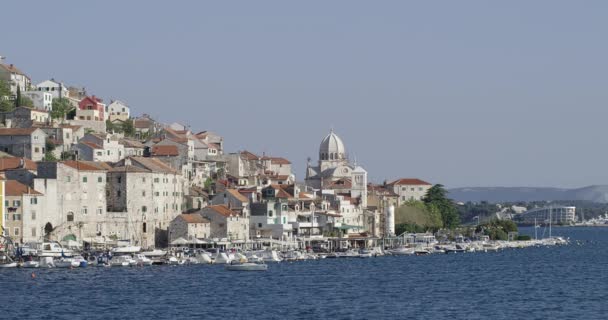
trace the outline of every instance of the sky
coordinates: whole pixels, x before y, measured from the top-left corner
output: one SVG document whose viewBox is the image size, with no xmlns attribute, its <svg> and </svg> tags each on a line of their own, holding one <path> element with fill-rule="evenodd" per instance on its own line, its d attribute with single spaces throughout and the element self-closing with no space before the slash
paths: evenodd
<svg viewBox="0 0 608 320">
<path fill-rule="evenodd" d="M 7 1 L 0 4 L 2 14 L 0 54 L 28 74 L 35 84 L 52 77 L 69 85 L 81 86 L 105 100 L 119 99 L 128 103 L 135 115 L 147 113 L 166 123 L 177 122 L 188 124 L 193 131 L 211 130 L 224 136 L 227 153 L 243 150 L 290 158 L 299 181 L 304 178 L 307 157 L 317 161 L 319 144 L 332 127 L 344 141 L 349 155 L 367 170 L 371 181 L 378 182 L 411 176 L 450 187 L 481 186 L 531 186 L 576 187 L 594 184 L 608 184 L 608 151 L 606 139 L 608 128 L 608 1 L 348 1 Z"/>
</svg>

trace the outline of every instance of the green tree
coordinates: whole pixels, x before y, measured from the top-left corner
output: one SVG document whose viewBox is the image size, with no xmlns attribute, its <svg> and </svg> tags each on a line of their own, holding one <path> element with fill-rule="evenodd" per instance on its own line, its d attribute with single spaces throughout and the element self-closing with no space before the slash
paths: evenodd
<svg viewBox="0 0 608 320">
<path fill-rule="evenodd" d="M 71 104 L 67 98 L 56 98 L 58 99 L 53 99 L 52 104 L 52 110 L 50 114 L 53 119 L 65 119 L 65 118 L 67 114 L 72 108 Z"/>
<path fill-rule="evenodd" d="M 11 100 L 10 102 L 10 98 L 12 95 L 8 82 L 3 80 L 0 80 L 0 112 L 9 112 L 13 110 L 14 108 L 14 104 Z"/>
<path fill-rule="evenodd" d="M 14 107 L 16 108 L 20 106 L 21 100 L 21 93 L 20 88 L 21 87 L 17 86 L 16 98 L 14 102 L 15 102 L 15 106 Z"/>
<path fill-rule="evenodd" d="M 122 123 L 121 126 L 122 131 L 126 137 L 134 137 L 135 135 L 135 129 L 134 124 L 132 119 L 128 119 Z"/>
<path fill-rule="evenodd" d="M 422 201 L 426 204 L 428 208 L 438 211 L 441 217 L 443 227 L 452 229 L 460 225 L 460 218 L 456 207 L 451 199 L 447 198 L 447 192 L 444 187 L 444 186 L 440 184 L 436 184 L 428 190 Z"/>
<path fill-rule="evenodd" d="M 23 96 L 22 95 L 19 105 L 22 106 L 29 108 L 34 108 L 34 103 L 29 97 Z"/>
</svg>

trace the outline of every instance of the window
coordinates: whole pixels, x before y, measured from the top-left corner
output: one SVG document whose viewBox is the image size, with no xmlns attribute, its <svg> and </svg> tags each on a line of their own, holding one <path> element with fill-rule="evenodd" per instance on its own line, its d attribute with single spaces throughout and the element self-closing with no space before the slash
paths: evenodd
<svg viewBox="0 0 608 320">
<path fill-rule="evenodd" d="M 5 200 L 5 207 L 9 207 L 9 200 Z"/>
<path fill-rule="evenodd" d="M 38 153 L 39 152 L 39 148 L 37 147 L 35 147 L 34 150 L 35 153 Z"/>
<path fill-rule="evenodd" d="M 83 206 L 82 209 L 82 214 L 85 215 L 88 213 L 88 208 L 85 206 Z"/>
<path fill-rule="evenodd" d="M 142 179 L 143 184 L 144 183 L 146 182 L 146 178 L 144 176 Z"/>
<path fill-rule="evenodd" d="M 36 228 L 34 227 L 32 228 L 31 229 L 31 235 L 32 237 L 36 237 Z"/>
<path fill-rule="evenodd" d="M 154 182 L 157 183 L 159 182 L 159 178 L 154 178 Z"/>
<path fill-rule="evenodd" d="M 147 212 L 147 207 L 146 206 L 142 206 L 142 211 L 143 213 Z"/>
<path fill-rule="evenodd" d="M 273 210 L 269 210 L 268 214 L 270 218 L 271 217 L 273 216 Z"/>
<path fill-rule="evenodd" d="M 146 222 L 143 222 L 142 227 L 142 229 L 143 233 L 147 233 L 147 226 Z"/>
<path fill-rule="evenodd" d="M 31 220 L 36 220 L 36 211 L 32 210 L 31 213 Z"/>
<path fill-rule="evenodd" d="M 21 219 L 21 214 L 13 214 L 13 221 L 20 221 Z"/>
<path fill-rule="evenodd" d="M 121 181 L 121 176 L 117 177 L 117 181 L 120 185 Z"/>
<path fill-rule="evenodd" d="M 102 177 L 98 177 L 98 183 L 102 183 L 103 182 L 103 178 Z"/>
<path fill-rule="evenodd" d="M 103 213 L 103 208 L 102 207 L 98 207 L 97 210 L 97 214 L 100 215 Z"/>
<path fill-rule="evenodd" d="M 107 155 L 109 156 L 111 152 L 109 151 L 111 150 L 107 150 Z"/>
<path fill-rule="evenodd" d="M 71 182 L 71 176 L 67 176 L 66 179 L 67 182 Z"/>
<path fill-rule="evenodd" d="M 121 197 L 121 192 L 119 189 L 117 192 L 117 197 Z"/>
<path fill-rule="evenodd" d="M 14 236 L 19 236 L 20 232 L 20 229 L 16 227 L 14 229 Z"/>
<path fill-rule="evenodd" d="M 85 175 L 82 179 L 83 183 L 87 183 L 88 180 L 86 176 Z"/>
<path fill-rule="evenodd" d="M 21 201 L 19 200 L 14 200 L 13 203 L 13 207 L 20 207 L 21 203 Z"/>
<path fill-rule="evenodd" d="M 101 156 L 104 154 L 100 151 L 97 151 L 96 154 L 97 156 Z"/>
<path fill-rule="evenodd" d="M 145 189 L 143 192 L 142 190 L 142 197 L 145 197 L 146 195 Z"/>
<path fill-rule="evenodd" d="M 409 190 L 414 191 L 415 191 L 415 188 L 412 188 Z"/>
<path fill-rule="evenodd" d="M 34 197 L 30 199 L 30 203 L 34 205 L 37 204 L 37 199 L 38 198 Z"/>
<path fill-rule="evenodd" d="M 159 191 L 155 192 L 155 196 L 159 196 L 159 192 L 157 192 Z"/>
</svg>

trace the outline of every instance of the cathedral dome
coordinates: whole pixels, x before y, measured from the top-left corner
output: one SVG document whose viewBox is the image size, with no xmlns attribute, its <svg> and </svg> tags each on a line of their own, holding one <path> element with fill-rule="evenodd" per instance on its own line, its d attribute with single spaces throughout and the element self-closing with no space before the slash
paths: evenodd
<svg viewBox="0 0 608 320">
<path fill-rule="evenodd" d="M 344 144 L 339 136 L 336 135 L 332 130 L 329 135 L 326 136 L 321 143 L 319 151 L 319 160 L 342 160 L 346 159 L 346 150 Z"/>
</svg>

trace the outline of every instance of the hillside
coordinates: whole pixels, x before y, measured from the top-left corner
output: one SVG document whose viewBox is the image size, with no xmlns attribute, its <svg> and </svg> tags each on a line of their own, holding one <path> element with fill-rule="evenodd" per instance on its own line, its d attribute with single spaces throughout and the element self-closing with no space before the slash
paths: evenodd
<svg viewBox="0 0 608 320">
<path fill-rule="evenodd" d="M 526 202 L 537 201 L 578 200 L 584 200 L 602 203 L 608 203 L 608 185 L 597 185 L 574 189 L 549 188 L 537 187 L 483 187 L 461 188 L 448 189 L 449 197 L 454 200 L 464 202 L 476 202 L 485 201 L 494 203 L 507 202 L 515 202 L 522 201 Z"/>
</svg>

